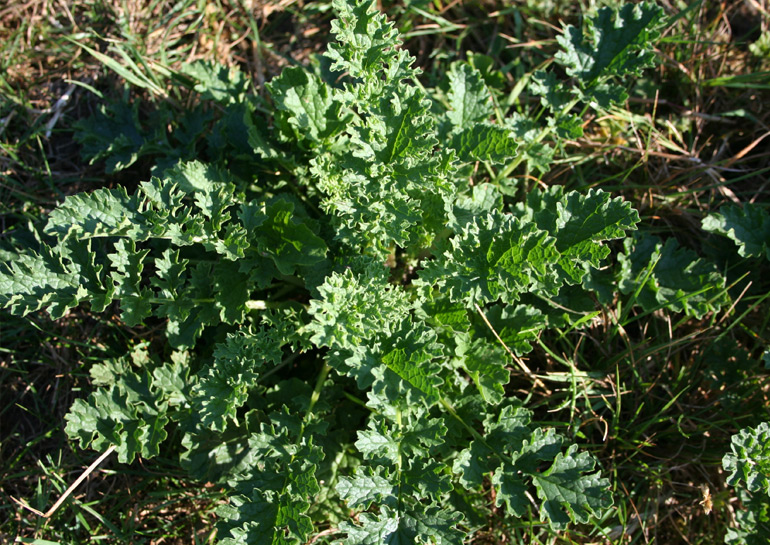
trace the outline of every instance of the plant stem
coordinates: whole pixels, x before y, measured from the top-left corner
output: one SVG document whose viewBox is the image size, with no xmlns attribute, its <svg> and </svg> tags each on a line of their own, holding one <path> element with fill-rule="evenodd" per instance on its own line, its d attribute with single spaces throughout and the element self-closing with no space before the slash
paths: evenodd
<svg viewBox="0 0 770 545">
<path fill-rule="evenodd" d="M 313 390 L 307 412 L 303 421 L 302 431 L 304 431 L 304 424 L 312 412 L 315 405 L 319 399 L 321 391 L 323 388 L 324 383 L 331 369 L 330 365 L 325 362 L 320 372 Z"/>
<path fill-rule="evenodd" d="M 480 442 L 485 446 L 496 456 L 502 461 L 513 464 L 513 460 L 508 456 L 502 453 L 497 452 L 485 439 L 480 433 L 465 422 L 446 399 L 442 397 L 440 398 L 440 402 L 445 409 L 456 419 L 460 422 L 463 427 L 470 432 L 474 439 Z"/>
</svg>

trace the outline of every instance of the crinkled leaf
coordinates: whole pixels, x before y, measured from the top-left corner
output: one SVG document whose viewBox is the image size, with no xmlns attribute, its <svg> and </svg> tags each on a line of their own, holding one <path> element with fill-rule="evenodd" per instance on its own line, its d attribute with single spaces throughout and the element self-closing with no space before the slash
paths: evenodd
<svg viewBox="0 0 770 545">
<path fill-rule="evenodd" d="M 770 260 L 770 215 L 762 208 L 751 203 L 745 203 L 742 208 L 735 206 L 726 206 L 721 208 L 719 212 L 710 214 L 703 219 L 702 226 L 704 230 L 720 234 L 729 238 L 739 246 L 738 253 L 744 257 L 757 257 L 764 256 Z"/>
<path fill-rule="evenodd" d="M 473 441 L 469 447 L 463 450 L 455 457 L 452 468 L 453 472 L 458 476 L 459 482 L 467 488 L 479 487 L 483 483 L 484 475 L 493 469 L 494 463 L 490 458 L 492 451 L 480 441 Z"/>
<path fill-rule="evenodd" d="M 216 512 L 221 517 L 220 530 L 225 537 L 219 542 L 228 545 L 297 545 L 305 543 L 313 531 L 313 523 L 307 512 L 313 499 L 320 490 L 316 477 L 317 468 L 323 457 L 321 449 L 299 435 L 296 416 L 285 411 L 271 415 L 276 424 L 263 424 L 259 433 L 254 433 L 249 439 L 249 444 L 255 457 L 246 474 L 238 476 L 229 483 L 237 492 L 230 497 L 230 505 L 221 505 Z"/>
<path fill-rule="evenodd" d="M 467 332 L 471 325 L 467 310 L 464 305 L 458 302 L 454 303 L 443 297 L 436 298 L 438 299 L 425 301 L 422 308 L 425 313 L 425 319 L 427 323 L 435 327 L 444 327 L 456 332 Z"/>
<path fill-rule="evenodd" d="M 462 365 L 478 389 L 485 402 L 492 404 L 499 404 L 502 400 L 505 392 L 504 387 L 510 379 L 510 372 L 506 367 L 510 358 L 501 347 L 490 343 L 483 339 L 474 341 L 470 346 L 459 346 L 458 350 Z"/>
<path fill-rule="evenodd" d="M 198 60 L 193 62 L 181 64 L 181 72 L 195 81 L 194 90 L 200 94 L 203 99 L 210 100 L 226 105 L 235 104 L 243 101 L 249 89 L 250 81 L 247 75 L 234 66 L 225 66 L 209 60 Z"/>
<path fill-rule="evenodd" d="M 298 221 L 294 214 L 295 205 L 287 200 L 279 199 L 265 207 L 264 212 L 267 217 L 261 225 L 257 235 L 258 249 L 262 254 L 271 256 L 281 274 L 293 275 L 298 266 L 311 266 L 323 260 L 327 251 L 326 243 L 319 237 L 304 223 Z"/>
<path fill-rule="evenodd" d="M 382 458 L 387 460 L 393 464 L 397 463 L 399 456 L 399 441 L 393 438 L 383 423 L 378 423 L 370 420 L 369 429 L 358 431 L 358 439 L 355 444 L 358 451 L 368 458 Z"/>
<path fill-rule="evenodd" d="M 376 514 L 362 513 L 359 517 L 359 525 L 344 523 L 340 528 L 347 533 L 346 545 L 410 545 L 415 544 L 456 545 L 461 542 L 465 534 L 455 526 L 463 520 L 460 514 L 436 506 L 426 508 L 417 503 L 414 508 L 400 512 L 385 506 L 381 507 L 380 512 Z"/>
<path fill-rule="evenodd" d="M 277 109 L 287 113 L 289 123 L 293 129 L 296 138 L 300 143 L 307 139 L 316 144 L 342 131 L 350 121 L 350 114 L 342 115 L 342 103 L 334 98 L 327 85 L 301 67 L 288 67 L 282 71 L 281 75 L 273 79 L 268 86 L 269 91 Z"/>
<path fill-rule="evenodd" d="M 542 104 L 548 108 L 552 113 L 560 113 L 563 108 L 573 100 L 574 94 L 562 83 L 558 81 L 556 75 L 552 72 L 546 72 L 541 70 L 535 72 L 532 77 L 529 85 L 532 92 L 541 97 Z"/>
<path fill-rule="evenodd" d="M 540 331 L 544 329 L 547 322 L 546 318 L 541 311 L 529 305 L 518 304 L 513 306 L 494 305 L 485 312 L 486 317 L 499 337 L 511 351 L 520 356 L 530 352 L 532 348 L 531 343 L 536 340 Z M 499 343 L 496 336 L 480 318 L 476 318 L 475 322 L 477 334 L 483 334 L 489 343 Z"/>
<path fill-rule="evenodd" d="M 447 118 L 453 127 L 461 129 L 477 123 L 481 123 L 488 120 L 493 112 L 491 97 L 490 93 L 479 71 L 466 63 L 460 62 L 455 62 L 450 65 L 448 75 L 449 89 L 448 93 L 449 109 L 447 113 Z"/>
<path fill-rule="evenodd" d="M 770 540 L 770 502 L 767 497 L 761 494 L 751 495 L 743 489 L 739 489 L 737 494 L 743 508 L 735 510 L 735 527 L 728 528 L 725 538 L 725 543 L 729 545 L 766 545 Z"/>
<path fill-rule="evenodd" d="M 393 497 L 395 493 L 393 484 L 390 479 L 382 476 L 382 468 L 376 468 L 366 467 L 357 471 L 354 477 L 345 477 L 341 478 L 336 487 L 337 492 L 340 496 L 347 504 L 351 508 L 361 507 L 366 510 L 374 502 L 380 503 Z"/>
<path fill-rule="evenodd" d="M 129 463 L 138 455 L 149 459 L 159 454 L 160 445 L 168 436 L 164 426 L 170 421 L 165 411 L 173 392 L 164 392 L 157 380 L 153 382 L 146 373 L 138 374 L 129 372 L 124 375 L 109 388 L 98 389 L 85 400 L 77 399 L 66 417 L 67 423 L 65 431 L 71 438 L 79 440 L 81 448 L 90 447 L 101 452 L 111 445 L 117 446 L 118 459 L 123 463 Z"/>
<path fill-rule="evenodd" d="M 80 144 L 82 156 L 92 164 L 102 159 L 106 161 L 105 170 L 108 174 L 127 168 L 137 161 L 139 157 L 146 153 L 148 147 L 146 141 L 148 136 L 139 121 L 139 101 L 132 104 L 124 102 L 116 102 L 111 104 L 99 104 L 97 113 L 78 122 L 75 127 L 75 139 Z"/>
<path fill-rule="evenodd" d="M 727 481 L 730 485 L 743 487 L 752 493 L 760 493 L 770 497 L 770 424 L 764 422 L 753 428 L 745 428 L 731 438 L 731 452 L 725 455 L 722 463 L 724 468 L 729 474 Z"/>
<path fill-rule="evenodd" d="M 414 75 L 414 70 L 410 68 L 413 58 L 405 51 L 399 49 L 400 43 L 398 32 L 394 27 L 378 9 L 372 0 L 355 0 L 350 2 L 343 0 L 334 0 L 333 6 L 339 17 L 332 22 L 332 32 L 336 38 L 336 43 L 330 43 L 326 55 L 332 62 L 331 69 L 349 73 L 351 77 L 362 83 L 358 90 L 362 98 L 381 90 L 382 85 Z"/>
<path fill-rule="evenodd" d="M 596 15 L 588 20 L 583 29 L 568 25 L 557 39 L 563 50 L 556 54 L 556 61 L 565 67 L 568 74 L 587 86 L 591 84 L 600 77 L 631 75 L 639 75 L 642 69 L 652 65 L 654 58 L 652 45 L 659 35 L 658 30 L 663 13 L 663 9 L 650 2 L 643 2 L 639 4 L 625 4 L 618 12 L 606 7 L 599 10 Z"/>
<path fill-rule="evenodd" d="M 69 238 L 56 248 L 42 245 L 39 252 L 28 251 L 9 262 L 0 265 L 0 305 L 19 315 L 47 308 L 50 315 L 55 319 L 64 315 L 67 310 L 76 306 L 84 301 L 91 301 L 93 310 L 100 313 L 112 299 L 115 288 L 104 277 L 104 266 L 96 262 L 96 255 L 92 252 L 90 240 L 77 241 L 73 238 Z"/>
<path fill-rule="evenodd" d="M 505 125 L 511 129 L 519 145 L 517 152 L 517 156 L 531 168 L 541 173 L 545 173 L 549 170 L 554 157 L 555 151 L 553 147 L 542 141 L 543 133 L 547 130 L 539 125 L 531 118 L 523 115 L 517 112 L 505 119 Z M 569 117 L 563 115 L 560 119 Z"/>
<path fill-rule="evenodd" d="M 322 205 L 340 225 L 336 237 L 364 253 L 384 254 L 391 244 L 424 244 L 445 228 L 447 204 L 456 188 L 446 179 L 452 168 L 453 156 L 449 150 L 439 150 L 434 119 L 428 112 L 429 103 L 420 89 L 402 85 L 377 98 L 372 104 L 360 112 L 364 122 L 350 127 L 351 138 L 343 154 L 318 156 L 312 163 L 311 171 L 319 180 L 319 187 L 325 195 Z"/>
<path fill-rule="evenodd" d="M 280 363 L 282 356 L 281 346 L 288 340 L 281 331 L 274 328 L 263 329 L 253 332 L 242 330 L 233 334 L 229 334 L 226 340 L 215 347 L 213 364 L 200 371 L 200 380 L 193 390 L 193 403 L 196 408 L 196 416 L 203 427 L 223 431 L 228 420 L 235 420 L 237 409 L 245 403 L 258 378 L 257 370 L 266 363 Z"/>
<path fill-rule="evenodd" d="M 128 326 L 135 326 L 152 314 L 152 292 L 141 284 L 145 258 L 149 255 L 149 250 L 137 251 L 134 240 L 121 240 L 115 243 L 115 252 L 108 255 L 114 270 L 110 274 L 115 286 L 114 297 L 120 301 L 122 319 Z"/>
<path fill-rule="evenodd" d="M 612 504 L 608 480 L 600 478 L 598 473 L 590 474 L 596 463 L 588 452 L 577 452 L 577 445 L 570 446 L 565 453 L 560 450 L 564 439 L 553 431 L 530 427 L 531 413 L 516 405 L 505 405 L 497 418 L 489 416 L 485 419 L 483 440 L 477 439 L 456 458 L 452 471 L 460 474 L 460 481 L 467 487 L 479 487 L 484 475 L 492 471 L 492 483 L 497 493 L 497 505 L 505 504 L 510 513 L 520 517 L 525 513 L 527 506 L 525 493 L 532 484 L 542 501 L 541 519 L 547 521 L 556 530 L 563 529 L 569 521 L 587 522 L 590 516 L 598 516 Z M 551 462 L 550 468 L 544 472 L 538 471 L 542 462 Z"/>
<path fill-rule="evenodd" d="M 531 419 L 531 412 L 518 405 L 505 405 L 498 414 L 488 414 L 484 421 L 485 434 L 483 440 L 476 439 L 456 457 L 453 466 L 453 471 L 459 475 L 460 482 L 467 487 L 476 487 L 482 484 L 484 475 L 499 467 L 502 461 L 500 455 L 507 450 L 518 450 L 531 435 L 532 431 L 529 426 Z"/>
<path fill-rule="evenodd" d="M 351 348 L 365 339 L 369 339 L 381 332 L 388 332 L 393 324 L 399 323 L 411 309 L 411 304 L 406 294 L 390 285 L 384 275 L 385 271 L 356 273 L 349 269 L 341 273 L 334 273 L 327 277 L 323 285 L 318 288 L 322 298 L 311 301 L 309 311 L 315 320 L 307 328 L 313 335 L 312 342 L 318 346 Z"/>
<path fill-rule="evenodd" d="M 355 129 L 356 137 L 353 141 L 361 146 L 360 157 L 385 165 L 412 157 L 416 158 L 431 151 L 437 143 L 434 133 L 434 122 L 431 116 L 426 115 L 429 105 L 422 92 L 413 87 L 404 87 L 399 89 L 399 93 L 383 97 L 369 113 L 377 116 L 369 118 L 367 124 Z"/>
<path fill-rule="evenodd" d="M 599 190 L 590 190 L 585 194 L 574 191 L 564 195 L 561 187 L 554 186 L 544 191 L 537 189 L 528 194 L 526 202 L 516 206 L 516 214 L 523 219 L 535 221 L 538 227 L 548 232 L 556 241 L 555 246 L 559 253 L 558 264 L 563 281 L 571 284 L 580 283 L 589 270 L 590 266 L 598 267 L 611 250 L 603 242 L 625 237 L 626 231 L 636 229 L 636 224 L 640 221 L 638 213 L 625 201 L 620 197 L 612 199 L 609 193 Z"/>
<path fill-rule="evenodd" d="M 474 185 L 471 191 L 471 195 L 460 195 L 455 201 L 453 206 L 451 227 L 455 230 L 460 230 L 469 224 L 475 217 L 485 215 L 495 210 L 499 210 L 502 208 L 503 200 L 502 196 L 496 187 L 490 183 Z"/>
<path fill-rule="evenodd" d="M 455 150 L 460 161 L 465 162 L 483 161 L 495 164 L 501 164 L 515 156 L 517 147 L 517 143 L 511 130 L 505 127 L 484 123 L 477 123 L 469 126 L 465 126 L 456 130 L 452 135 L 450 145 Z"/>
<path fill-rule="evenodd" d="M 619 256 L 621 267 L 619 275 L 619 288 L 622 293 L 627 294 L 639 292 L 636 302 L 648 311 L 666 308 L 678 312 L 684 312 L 699 318 L 709 312 L 716 311 L 729 300 L 724 291 L 726 280 L 717 270 L 715 265 L 698 257 L 694 251 L 680 247 L 675 238 L 668 239 L 665 244 L 656 237 L 646 234 L 637 237 L 625 239 L 625 252 Z"/>
<path fill-rule="evenodd" d="M 555 530 L 563 530 L 570 521 L 589 522 L 591 516 L 600 514 L 613 504 L 608 492 L 610 484 L 608 479 L 601 478 L 599 473 L 589 473 L 594 469 L 595 461 L 588 452 L 577 452 L 577 445 L 571 445 L 565 453 L 559 453 L 550 468 L 543 473 L 532 475 L 539 497 L 542 501 L 541 518 L 548 521 Z"/>
<path fill-rule="evenodd" d="M 439 387 L 442 381 L 440 375 L 440 367 L 433 361 L 441 352 L 441 347 L 436 342 L 435 334 L 431 330 L 425 329 L 421 330 L 418 326 L 410 321 L 404 321 L 385 344 L 380 360 L 392 372 L 407 384 L 421 393 L 429 403 L 437 401 L 440 396 Z"/>
<path fill-rule="evenodd" d="M 531 223 L 523 223 L 513 216 L 494 212 L 477 218 L 452 239 L 437 258 L 427 263 L 420 275 L 419 284 L 437 286 L 446 290 L 451 301 L 462 301 L 471 308 L 475 302 L 481 304 L 501 299 L 506 302 L 515 302 L 521 293 L 535 289 L 554 291 L 558 286 L 553 266 L 559 258 L 554 239 Z"/>
<path fill-rule="evenodd" d="M 231 259 L 243 256 L 243 249 L 247 245 L 246 234 L 242 229 L 226 229 L 225 225 L 231 218 L 228 209 L 235 204 L 234 187 L 229 181 L 229 177 L 218 168 L 195 161 L 176 165 L 163 180 L 155 178 L 149 182 L 142 182 L 135 194 L 129 195 L 124 188 L 98 190 L 88 194 L 83 193 L 70 196 L 51 213 L 45 229 L 47 233 L 62 238 L 69 234 L 100 237 L 113 236 L 127 237 L 135 241 L 159 238 L 171 240 L 175 245 L 182 246 L 198 243 Z M 191 200 L 195 206 L 191 206 L 187 199 Z"/>
</svg>

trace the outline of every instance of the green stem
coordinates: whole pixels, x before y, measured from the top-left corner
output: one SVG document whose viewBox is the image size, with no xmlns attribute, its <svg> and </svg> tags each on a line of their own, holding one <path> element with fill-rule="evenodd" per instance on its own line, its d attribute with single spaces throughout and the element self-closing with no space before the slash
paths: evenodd
<svg viewBox="0 0 770 545">
<path fill-rule="evenodd" d="M 315 406 L 320 397 L 321 392 L 325 381 L 331 368 L 327 363 L 324 364 L 319 374 L 313 391 L 311 395 L 310 401 L 307 412 L 303 418 L 297 440 L 297 444 L 300 445 L 302 441 L 306 428 L 306 424 L 307 424 Z M 293 463 L 296 458 L 296 454 L 293 454 L 289 466 Z"/>
<path fill-rule="evenodd" d="M 303 421 L 302 431 L 300 434 L 300 438 L 302 437 L 302 433 L 304 430 L 304 426 L 312 412 L 314 407 L 319 399 L 321 391 L 323 388 L 324 383 L 331 369 L 330 365 L 325 362 L 320 372 L 310 399 L 308 410 Z"/>
<path fill-rule="evenodd" d="M 325 381 L 331 368 L 327 363 L 324 363 L 316 382 L 313 392 L 312 392 L 308 409 L 303 419 L 296 443 L 299 446 L 301 446 L 303 437 L 306 430 L 306 425 L 311 415 L 315 405 L 319 399 Z M 287 472 L 284 477 L 284 481 L 281 494 L 285 493 L 289 485 L 290 477 Z M 290 469 L 292 465 L 297 458 L 297 451 L 291 457 L 289 462 L 286 467 Z"/>
<path fill-rule="evenodd" d="M 261 382 L 273 374 L 277 372 L 297 359 L 301 355 L 298 353 L 293 353 L 284 359 L 277 365 L 259 376 L 259 379 Z"/>
<path fill-rule="evenodd" d="M 480 433 L 465 422 L 457 413 L 448 401 L 442 397 L 439 401 L 442 405 L 454 418 L 458 420 L 465 429 L 470 432 L 474 439 L 480 442 L 485 446 L 496 456 L 502 461 L 513 464 L 513 460 L 509 457 L 502 453 L 497 452 L 484 438 Z"/>
<path fill-rule="evenodd" d="M 377 414 L 380 412 L 368 406 L 365 401 L 347 392 L 342 391 L 343 395 L 349 400 L 354 403 L 360 406 L 365 408 L 371 412 Z"/>
<path fill-rule="evenodd" d="M 398 511 L 402 512 L 403 508 L 402 485 L 402 461 L 401 440 L 398 443 L 398 456 L 396 470 L 397 474 L 398 490 L 397 494 L 398 502 Z M 396 408 L 396 422 L 399 429 L 399 434 L 403 437 L 402 413 L 400 408 Z"/>
</svg>

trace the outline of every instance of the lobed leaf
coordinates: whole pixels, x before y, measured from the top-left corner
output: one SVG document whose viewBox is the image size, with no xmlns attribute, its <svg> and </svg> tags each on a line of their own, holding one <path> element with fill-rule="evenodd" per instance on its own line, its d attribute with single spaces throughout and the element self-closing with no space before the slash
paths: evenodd
<svg viewBox="0 0 770 545">
<path fill-rule="evenodd" d="M 497 505 L 505 504 L 507 511 L 516 516 L 523 516 L 527 508 L 526 493 L 530 483 L 534 485 L 541 500 L 541 518 L 556 530 L 563 529 L 569 521 L 587 522 L 590 516 L 598 516 L 613 504 L 608 492 L 609 480 L 600 478 L 598 473 L 589 473 L 594 469 L 595 461 L 586 451 L 578 453 L 576 444 L 571 446 L 564 452 L 560 452 L 563 438 L 551 430 L 530 427 L 531 413 L 516 405 L 505 405 L 496 419 L 489 416 L 485 419 L 483 439 L 475 439 L 468 448 L 460 452 L 453 465 L 453 472 L 460 474 L 460 483 L 469 488 L 478 487 L 483 481 L 484 474 L 492 473 L 491 483 L 495 488 Z M 549 469 L 541 473 L 539 467 L 542 462 L 551 462 Z"/>
<path fill-rule="evenodd" d="M 138 373 L 130 370 L 130 366 L 124 362 L 116 362 L 110 366 L 120 374 L 112 377 L 113 384 L 108 388 L 98 389 L 85 400 L 77 398 L 66 417 L 66 433 L 73 439 L 78 439 L 81 448 L 89 447 L 102 451 L 112 445 L 116 446 L 119 462 L 130 463 L 137 455 L 148 459 L 159 455 L 161 443 L 167 438 L 166 426 L 174 415 L 170 408 L 187 406 L 186 393 L 182 385 L 186 382 L 187 367 L 176 362 L 150 375 L 146 370 Z"/>
<path fill-rule="evenodd" d="M 205 100 L 212 100 L 224 105 L 238 104 L 244 101 L 250 85 L 249 77 L 236 67 L 230 66 L 225 66 L 209 60 L 199 60 L 189 63 L 182 63 L 180 72 L 194 80 L 194 89 Z"/>
<path fill-rule="evenodd" d="M 731 452 L 724 456 L 722 464 L 725 470 L 729 473 L 727 483 L 735 486 L 740 485 L 750 492 L 764 494 L 770 497 L 770 423 L 764 422 L 753 428 L 745 428 L 731 438 Z"/>
<path fill-rule="evenodd" d="M 354 80 L 361 83 L 355 95 L 364 100 L 381 92 L 383 86 L 415 75 L 416 71 L 410 67 L 413 59 L 406 51 L 398 49 L 400 42 L 398 32 L 378 9 L 372 0 L 334 0 L 333 6 L 338 16 L 332 23 L 332 33 L 336 39 L 336 43 L 330 43 L 326 55 L 332 62 L 332 70 L 347 72 Z"/>
<path fill-rule="evenodd" d="M 231 480 L 230 484 L 236 491 L 230 498 L 230 504 L 218 507 L 217 513 L 221 518 L 220 528 L 225 537 L 219 542 L 225 545 L 298 545 L 306 542 L 315 528 L 307 512 L 313 499 L 320 489 L 315 475 L 319 464 L 323 458 L 323 451 L 305 438 L 302 431 L 309 422 L 301 425 L 298 418 L 284 410 L 280 413 L 271 414 L 272 424 L 262 424 L 260 432 L 250 435 L 249 444 L 255 462 L 248 467 L 245 473 Z"/>
<path fill-rule="evenodd" d="M 502 402 L 505 392 L 504 388 L 510 379 L 510 373 L 507 367 L 509 358 L 502 348 L 490 343 L 483 339 L 468 343 L 467 341 L 458 343 L 458 354 L 461 364 L 475 384 L 485 402 L 496 405 Z"/>
<path fill-rule="evenodd" d="M 470 126 L 457 129 L 453 132 L 450 144 L 457 154 L 458 159 L 463 162 L 485 161 L 494 164 L 500 164 L 514 157 L 517 147 L 517 143 L 510 129 L 490 124 L 477 123 Z"/>
<path fill-rule="evenodd" d="M 770 215 L 762 208 L 751 203 L 745 203 L 742 208 L 735 206 L 726 206 L 721 208 L 719 212 L 710 214 L 703 219 L 702 226 L 705 231 L 716 233 L 729 238 L 738 246 L 738 253 L 744 257 L 759 257 L 764 256 L 770 260 Z"/>
<path fill-rule="evenodd" d="M 731 450 L 723 457 L 722 466 L 728 473 L 727 483 L 736 487 L 738 496 L 743 508 L 736 511 L 736 526 L 728 529 L 724 542 L 733 545 L 759 545 L 767 542 L 770 537 L 770 424 L 763 422 L 755 427 L 744 428 L 731 438 Z"/>
<path fill-rule="evenodd" d="M 41 245 L 39 252 L 29 251 L 0 266 L 0 305 L 21 316 L 46 308 L 53 319 L 60 318 L 70 309 L 85 301 L 91 301 L 93 310 L 102 311 L 113 298 L 114 289 L 106 279 L 103 266 L 96 263 L 96 257 L 88 240 L 80 241 L 70 238 L 57 247 Z"/>
<path fill-rule="evenodd" d="M 533 475 L 533 480 L 537 489 L 538 495 L 543 502 L 541 506 L 541 518 L 548 521 L 555 530 L 565 529 L 569 521 L 588 522 L 591 516 L 602 512 L 614 503 L 607 493 L 610 484 L 608 479 L 601 478 L 599 473 L 589 473 L 594 469 L 595 461 L 587 452 L 577 452 L 577 445 L 571 445 L 565 453 L 559 453 L 548 470 L 540 474 Z"/>
<path fill-rule="evenodd" d="M 455 545 L 461 542 L 465 533 L 457 528 L 462 519 L 459 514 L 436 506 L 425 508 L 417 504 L 413 508 L 399 511 L 383 506 L 377 514 L 363 513 L 359 516 L 359 525 L 344 523 L 340 528 L 347 533 L 346 545 L 393 545 L 412 544 Z"/>
<path fill-rule="evenodd" d="M 735 512 L 735 527 L 728 527 L 724 542 L 729 545 L 764 545 L 770 541 L 770 502 L 766 496 L 760 495 L 752 496 L 743 489 L 738 489 L 738 497 L 743 507 Z"/>
<path fill-rule="evenodd" d="M 277 109 L 287 114 L 288 123 L 292 128 L 294 138 L 300 143 L 309 140 L 315 144 L 319 144 L 343 131 L 347 126 L 352 116 L 342 112 L 343 105 L 333 94 L 328 86 L 318 78 L 299 67 L 288 67 L 268 84 L 268 89 Z"/>
<path fill-rule="evenodd" d="M 558 259 L 558 253 L 555 248 L 555 240 L 531 223 L 524 223 L 512 216 L 494 211 L 488 215 L 477 218 L 456 236 L 435 260 L 426 263 L 420 275 L 419 285 L 436 286 L 445 291 L 452 302 L 462 301 L 470 308 L 475 303 L 483 304 L 501 299 L 505 302 L 515 302 L 521 293 L 534 289 L 553 290 L 557 288 L 553 265 Z"/>
<path fill-rule="evenodd" d="M 575 77 L 585 88 L 593 85 L 598 79 L 610 76 L 640 75 L 641 69 L 653 65 L 654 55 L 650 47 L 659 35 L 658 31 L 663 13 L 662 8 L 650 2 L 643 2 L 639 4 L 626 4 L 616 12 L 606 7 L 600 9 L 595 17 L 589 19 L 584 29 L 580 29 L 571 25 L 564 27 L 564 33 L 556 38 L 563 50 L 556 54 L 556 61 L 566 68 L 568 75 Z"/>
<path fill-rule="evenodd" d="M 458 129 L 462 129 L 488 120 L 493 113 L 492 100 L 491 94 L 478 70 L 466 63 L 460 62 L 454 62 L 450 66 L 447 76 L 449 87 L 448 95 L 449 109 L 446 115 L 452 127 Z"/>
<path fill-rule="evenodd" d="M 599 267 L 603 259 L 609 255 L 610 249 L 603 242 L 625 237 L 628 230 L 635 230 L 640 219 L 637 211 L 620 197 L 614 199 L 604 191 L 591 189 L 585 194 L 574 191 L 564 195 L 561 187 L 554 186 L 544 191 L 538 189 L 528 194 L 526 202 L 516 206 L 516 213 L 520 218 L 534 221 L 539 228 L 545 230 L 556 240 L 555 247 L 559 253 L 558 266 L 562 281 L 569 284 L 581 283 L 590 267 Z"/>
<path fill-rule="evenodd" d="M 139 120 L 139 101 L 132 104 L 124 102 L 117 102 L 112 104 L 100 104 L 96 114 L 78 122 L 75 126 L 75 140 L 81 145 L 81 155 L 92 164 L 100 160 L 105 159 L 105 172 L 112 173 L 125 169 L 132 165 L 143 155 L 147 153 L 149 146 L 148 141 L 152 137 L 146 133 Z"/>
<path fill-rule="evenodd" d="M 663 308 L 667 308 L 676 312 L 684 312 L 699 318 L 706 314 L 717 310 L 728 301 L 725 291 L 725 279 L 717 270 L 714 264 L 699 258 L 692 250 L 681 248 L 675 239 L 668 239 L 665 244 L 656 237 L 646 234 L 634 238 L 629 238 L 624 242 L 625 252 L 619 256 L 621 265 L 618 281 L 620 292 L 626 294 L 639 292 L 636 300 L 647 312 Z"/>
</svg>

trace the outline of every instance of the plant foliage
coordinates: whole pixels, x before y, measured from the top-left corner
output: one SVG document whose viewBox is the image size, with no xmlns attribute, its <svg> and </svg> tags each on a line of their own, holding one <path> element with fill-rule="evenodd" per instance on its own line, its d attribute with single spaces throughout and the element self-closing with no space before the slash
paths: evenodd
<svg viewBox="0 0 770 545">
<path fill-rule="evenodd" d="M 722 463 L 725 471 L 729 472 L 727 482 L 738 489 L 740 500 L 744 508 L 736 513 L 737 528 L 730 529 L 725 539 L 726 543 L 740 545 L 757 545 L 761 543 L 767 543 L 770 537 L 770 424 L 764 422 L 755 427 L 743 429 L 731 439 L 731 451 L 724 456 Z"/>
<path fill-rule="evenodd" d="M 734 205 L 723 207 L 719 212 L 708 215 L 702 222 L 703 229 L 715 233 L 728 237 L 738 246 L 738 253 L 743 257 L 764 257 L 770 260 L 770 217 L 765 209 L 751 203 L 745 203 L 742 208 Z"/>
<path fill-rule="evenodd" d="M 334 42 L 328 48 L 331 76 L 292 66 L 266 85 L 267 99 L 249 95 L 244 74 L 203 63 L 185 69 L 195 93 L 226 108 L 219 118 L 207 112 L 208 132 L 199 157 L 173 157 L 172 149 L 149 148 L 133 109 L 124 105 L 108 115 L 109 124 L 84 123 L 80 139 L 93 159 L 108 158 L 108 169 L 122 168 L 144 155 L 157 157 L 156 175 L 130 192 L 122 187 L 69 196 L 49 214 L 46 225 L 35 232 L 37 244 L 16 248 L 0 270 L 0 305 L 21 316 L 44 309 L 57 319 L 78 305 L 117 315 L 127 328 L 163 325 L 168 344 L 98 364 L 91 371 L 95 391 L 72 405 L 66 431 L 82 448 L 116 446 L 120 462 L 157 456 L 166 441 L 178 440 L 185 449 L 180 462 L 193 477 L 226 485 L 230 501 L 219 508 L 221 544 L 305 544 L 342 501 L 354 516 L 337 518 L 342 541 L 350 544 L 407 543 L 460 544 L 472 533 L 469 506 L 486 505 L 488 496 L 510 517 L 534 516 L 554 531 L 597 520 L 612 504 L 609 484 L 590 453 L 550 426 L 540 424 L 510 386 L 514 358 L 530 351 L 541 330 L 560 322 L 550 302 L 571 297 L 587 302 L 628 295 L 646 311 L 664 307 L 700 317 L 724 304 L 724 278 L 687 249 L 646 235 L 628 238 L 641 219 L 630 204 L 601 190 L 533 189 L 517 203 L 504 174 L 524 159 L 544 169 L 553 155 L 543 140 L 579 134 L 582 122 L 573 109 L 579 101 L 605 108 L 627 98 L 616 78 L 636 75 L 651 64 L 663 10 L 649 3 L 602 10 L 581 29 L 565 27 L 556 60 L 577 86 L 558 81 L 554 72 L 538 73 L 532 87 L 552 114 L 544 126 L 519 115 L 495 120 L 494 98 L 481 72 L 465 61 L 450 65 L 444 99 L 416 82 L 419 72 L 392 25 L 369 0 L 335 1 Z M 625 245 L 617 268 L 611 256 L 613 240 Z M 271 105 L 269 123 L 257 112 Z"/>
</svg>

